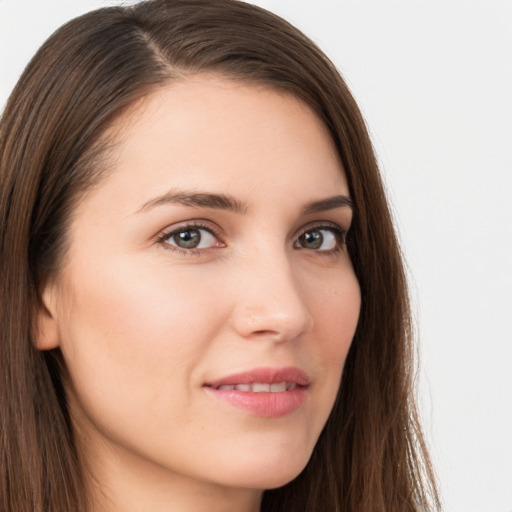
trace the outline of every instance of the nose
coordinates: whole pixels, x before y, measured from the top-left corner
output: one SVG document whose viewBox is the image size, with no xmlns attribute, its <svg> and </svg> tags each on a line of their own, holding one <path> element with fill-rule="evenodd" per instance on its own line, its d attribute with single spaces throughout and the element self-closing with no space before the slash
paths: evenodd
<svg viewBox="0 0 512 512">
<path fill-rule="evenodd" d="M 268 339 L 278 343 L 296 339 L 313 327 L 313 318 L 307 306 L 306 290 L 302 289 L 296 272 L 285 255 L 267 258 L 260 253 L 259 256 L 239 267 L 237 287 L 239 291 L 233 310 L 233 325 L 239 336 L 249 339 Z"/>
</svg>

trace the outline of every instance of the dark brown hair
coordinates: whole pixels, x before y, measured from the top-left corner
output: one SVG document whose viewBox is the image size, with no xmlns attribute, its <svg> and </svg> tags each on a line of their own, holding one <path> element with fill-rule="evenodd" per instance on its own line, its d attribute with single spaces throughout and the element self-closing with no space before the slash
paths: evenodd
<svg viewBox="0 0 512 512">
<path fill-rule="evenodd" d="M 32 336 L 42 283 L 57 272 L 65 249 L 67 225 L 81 193 L 98 181 L 107 168 L 105 130 L 135 102 L 161 86 L 187 75 L 208 72 L 248 83 L 262 84 L 291 94 L 308 104 L 328 127 L 343 163 L 356 210 L 348 246 L 363 296 L 358 328 L 345 365 L 338 399 L 305 471 L 287 486 L 265 492 L 261 511 L 312 512 L 408 512 L 438 509 L 439 503 L 434 478 L 418 421 L 413 394 L 413 369 L 410 314 L 403 266 L 387 202 L 364 121 L 344 81 L 328 59 L 308 38 L 282 19 L 262 9 L 234 0 L 151 0 L 132 7 L 108 7 L 77 18 L 58 30 L 41 48 L 26 69 L 9 99 L 0 124 L 0 364 L 2 376 L 0 391 L 0 511 L 5 512 L 86 512 L 88 507 L 84 480 L 74 443 L 62 380 L 63 367 L 59 351 L 39 352 L 33 347 Z"/>
</svg>

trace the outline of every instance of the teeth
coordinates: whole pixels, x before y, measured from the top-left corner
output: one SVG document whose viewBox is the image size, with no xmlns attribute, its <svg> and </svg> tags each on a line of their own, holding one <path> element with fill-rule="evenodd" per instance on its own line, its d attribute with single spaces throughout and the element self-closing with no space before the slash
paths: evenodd
<svg viewBox="0 0 512 512">
<path fill-rule="evenodd" d="M 270 392 L 270 384 L 260 383 L 253 383 L 252 386 L 252 391 L 257 393 L 260 392 Z"/>
<path fill-rule="evenodd" d="M 273 392 L 282 392 L 286 391 L 286 382 L 281 382 L 283 383 L 275 383 L 270 385 L 270 391 Z"/>
<path fill-rule="evenodd" d="M 256 393 L 263 392 L 283 392 L 292 390 L 296 388 L 296 383 L 281 382 L 272 384 L 264 383 L 241 384 L 235 385 L 223 385 L 218 387 L 217 389 L 222 390 L 227 390 L 229 391 L 234 390 L 246 392 L 252 392 Z"/>
</svg>

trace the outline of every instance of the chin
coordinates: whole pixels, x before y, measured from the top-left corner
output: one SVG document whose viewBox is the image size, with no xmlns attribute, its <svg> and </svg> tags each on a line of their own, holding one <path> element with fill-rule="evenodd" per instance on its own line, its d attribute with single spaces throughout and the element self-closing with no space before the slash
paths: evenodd
<svg viewBox="0 0 512 512">
<path fill-rule="evenodd" d="M 298 470 L 292 471 L 285 473 L 281 472 L 280 474 L 272 475 L 267 475 L 267 476 L 258 488 L 258 489 L 269 490 L 279 488 L 284 486 L 292 481 L 300 475 L 307 463 L 307 460 L 305 465 Z"/>
<path fill-rule="evenodd" d="M 296 478 L 303 470 L 307 464 L 310 458 L 310 453 L 306 454 L 290 453 L 278 453 L 277 450 L 273 456 L 265 457 L 260 456 L 259 458 L 251 460 L 247 453 L 246 455 L 238 461 L 235 468 L 229 471 L 230 475 L 225 475 L 229 481 L 230 486 L 263 490 L 279 488 L 287 484 Z"/>
<path fill-rule="evenodd" d="M 297 477 L 303 470 L 306 464 L 305 464 L 299 468 L 293 468 L 285 470 L 281 468 L 267 468 L 262 474 L 261 472 L 256 474 L 249 472 L 245 472 L 241 475 L 237 475 L 236 481 L 227 482 L 229 487 L 234 487 L 250 489 L 267 490 L 279 488 L 289 483 Z"/>
</svg>

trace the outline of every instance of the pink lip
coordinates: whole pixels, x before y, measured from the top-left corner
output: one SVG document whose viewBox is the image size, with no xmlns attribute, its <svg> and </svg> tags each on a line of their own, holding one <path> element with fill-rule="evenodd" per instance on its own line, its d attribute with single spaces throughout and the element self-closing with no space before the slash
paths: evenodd
<svg viewBox="0 0 512 512">
<path fill-rule="evenodd" d="M 295 367 L 288 367 L 284 368 L 257 368 L 249 371 L 227 376 L 205 384 L 204 389 L 212 396 L 235 407 L 242 409 L 257 416 L 269 418 L 277 418 L 294 412 L 302 406 L 308 393 L 309 378 L 305 372 Z M 217 389 L 219 386 L 260 383 L 272 384 L 286 382 L 295 385 L 294 389 L 280 392 L 259 392 L 232 390 L 223 390 Z"/>
<path fill-rule="evenodd" d="M 307 386 L 309 383 L 309 378 L 305 372 L 295 367 L 274 368 L 266 367 L 262 367 L 224 377 L 214 381 L 205 384 L 209 387 L 218 387 L 224 385 L 249 384 L 257 382 L 260 383 L 267 383 L 271 384 L 285 381 L 295 383 L 300 386 Z"/>
</svg>

